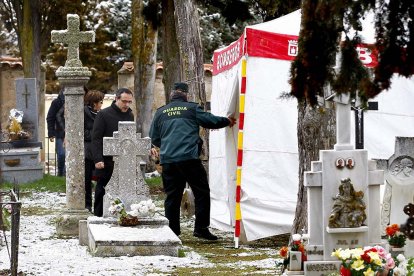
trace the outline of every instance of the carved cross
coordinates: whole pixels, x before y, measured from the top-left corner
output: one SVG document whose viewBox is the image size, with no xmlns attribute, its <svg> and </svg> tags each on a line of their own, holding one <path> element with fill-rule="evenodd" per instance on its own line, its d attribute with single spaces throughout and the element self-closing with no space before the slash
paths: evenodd
<svg viewBox="0 0 414 276">
<path fill-rule="evenodd" d="M 135 174 L 135 169 L 139 163 L 142 157 L 148 155 L 150 148 L 150 140 L 147 138 L 141 138 L 136 132 L 136 127 L 135 122 L 120 122 L 118 132 L 114 132 L 114 138 L 104 137 L 104 155 L 118 157 L 119 178 L 119 182 L 131 187 L 135 186 L 136 175 Z"/>
<path fill-rule="evenodd" d="M 27 89 L 27 85 L 25 82 L 25 88 L 24 93 L 21 94 L 25 97 L 25 103 L 27 109 L 28 107 L 28 97 L 30 94 Z"/>
<path fill-rule="evenodd" d="M 67 30 L 53 30 L 51 34 L 51 41 L 54 43 L 63 43 L 68 45 L 67 56 L 67 62 L 71 60 L 75 60 L 80 62 L 79 55 L 79 43 L 94 42 L 95 40 L 95 33 L 92 31 L 88 31 L 80 32 L 80 20 L 78 15 L 74 14 L 67 14 Z"/>
</svg>

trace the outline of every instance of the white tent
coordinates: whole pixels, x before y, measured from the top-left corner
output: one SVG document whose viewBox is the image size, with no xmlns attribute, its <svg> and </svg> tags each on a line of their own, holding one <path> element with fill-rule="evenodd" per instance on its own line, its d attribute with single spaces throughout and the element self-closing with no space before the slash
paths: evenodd
<svg viewBox="0 0 414 276">
<path fill-rule="evenodd" d="M 248 241 L 279 234 L 290 232 L 293 221 L 296 204 L 299 168 L 297 142 L 297 103 L 295 99 L 280 99 L 281 94 L 290 92 L 288 81 L 291 62 L 297 54 L 297 42 L 300 26 L 301 15 L 299 10 L 275 20 L 247 27 L 239 39 L 226 47 L 215 51 L 214 56 L 211 107 L 212 114 L 224 116 L 233 114 L 239 117 L 239 127 L 210 131 L 210 150 L 209 177 L 211 192 L 211 226 L 219 229 L 231 231 L 240 227 Z M 414 91 L 414 80 L 395 77 L 391 91 L 380 94 L 375 100 L 379 102 L 379 111 L 365 111 L 364 121 L 365 131 L 365 147 L 369 152 L 370 158 L 388 158 L 394 152 L 394 136 L 414 136 L 414 111 L 407 100 Z M 359 48 L 361 60 L 369 67 L 375 65 L 377 57 L 362 46 Z M 366 43 L 374 42 L 373 27 L 364 29 L 362 36 Z M 372 18 L 366 18 L 367 25 L 372 26 Z"/>
</svg>

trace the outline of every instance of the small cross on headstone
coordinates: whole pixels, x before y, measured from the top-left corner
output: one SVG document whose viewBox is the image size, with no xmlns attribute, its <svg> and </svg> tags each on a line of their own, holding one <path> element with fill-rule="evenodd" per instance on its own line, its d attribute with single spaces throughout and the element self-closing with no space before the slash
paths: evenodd
<svg viewBox="0 0 414 276">
<path fill-rule="evenodd" d="M 128 211 L 131 204 L 136 203 L 140 201 L 149 199 L 149 190 L 144 180 L 140 167 L 140 161 L 143 157 L 148 155 L 151 144 L 149 138 L 141 138 L 139 133 L 136 133 L 136 126 L 135 122 L 123 122 L 121 121 L 117 132 L 114 132 L 114 137 L 105 137 L 103 145 L 103 154 L 107 156 L 114 156 L 115 167 L 112 177 L 105 189 L 106 193 L 104 201 L 104 217 L 108 212 L 109 203 L 107 199 L 107 194 L 109 194 L 113 197 L 119 197 L 124 203 Z"/>
<path fill-rule="evenodd" d="M 55 30 L 51 32 L 51 41 L 55 43 L 63 43 L 68 45 L 67 60 L 65 67 L 82 67 L 82 64 L 79 58 L 79 44 L 87 42 L 95 42 L 95 33 L 92 31 L 88 31 L 80 32 L 80 23 L 79 16 L 75 14 L 67 14 L 67 30 Z"/>
<path fill-rule="evenodd" d="M 30 92 L 29 94 L 27 87 L 27 85 L 25 82 L 25 89 L 23 93 L 22 94 L 25 98 L 25 105 L 27 109 L 28 107 L 28 96 L 30 96 Z"/>
</svg>

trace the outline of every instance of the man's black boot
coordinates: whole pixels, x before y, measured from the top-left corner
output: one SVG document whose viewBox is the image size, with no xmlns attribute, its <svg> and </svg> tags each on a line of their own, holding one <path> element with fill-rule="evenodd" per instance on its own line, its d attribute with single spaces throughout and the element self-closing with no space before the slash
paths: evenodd
<svg viewBox="0 0 414 276">
<path fill-rule="evenodd" d="M 195 229 L 193 233 L 194 238 L 195 237 L 204 239 L 209 240 L 218 240 L 218 237 L 211 233 L 208 228 L 204 228 L 202 229 Z"/>
</svg>

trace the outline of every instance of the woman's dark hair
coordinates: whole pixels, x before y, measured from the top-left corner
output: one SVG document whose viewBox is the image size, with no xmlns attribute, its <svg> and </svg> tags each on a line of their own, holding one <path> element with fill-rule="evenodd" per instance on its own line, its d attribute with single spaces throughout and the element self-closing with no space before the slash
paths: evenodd
<svg viewBox="0 0 414 276">
<path fill-rule="evenodd" d="M 84 104 L 92 107 L 93 105 L 93 103 L 97 103 L 103 100 L 104 98 L 104 93 L 100 92 L 102 91 L 94 90 L 89 90 L 87 94 L 85 95 L 84 100 Z"/>
<path fill-rule="evenodd" d="M 119 89 L 118 89 L 115 95 L 117 99 L 119 99 L 123 93 L 129 94 L 133 96 L 133 95 L 132 91 L 127 88 L 121 88 Z"/>
</svg>

